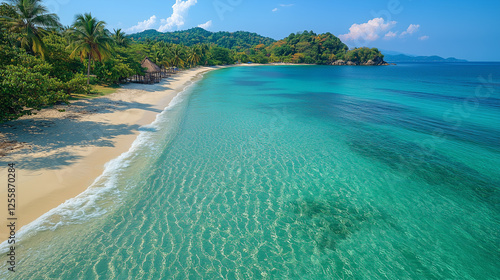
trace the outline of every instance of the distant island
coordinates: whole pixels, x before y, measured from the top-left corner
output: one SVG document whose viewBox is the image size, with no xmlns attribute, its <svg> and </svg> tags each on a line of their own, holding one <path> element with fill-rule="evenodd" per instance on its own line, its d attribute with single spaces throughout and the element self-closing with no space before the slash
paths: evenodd
<svg viewBox="0 0 500 280">
<path fill-rule="evenodd" d="M 439 56 L 414 56 L 402 54 L 393 54 L 395 55 L 386 54 L 384 57 L 385 60 L 390 63 L 412 62 L 467 62 L 467 60 L 459 59 L 457 59 L 453 57 L 448 58 L 444 58 Z"/>
</svg>

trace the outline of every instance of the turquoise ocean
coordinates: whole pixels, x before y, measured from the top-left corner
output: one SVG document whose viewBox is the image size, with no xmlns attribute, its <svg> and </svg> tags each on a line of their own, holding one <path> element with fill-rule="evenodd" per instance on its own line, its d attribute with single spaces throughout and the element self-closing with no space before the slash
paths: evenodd
<svg viewBox="0 0 500 280">
<path fill-rule="evenodd" d="M 275 66 L 235 67 L 212 71 L 180 93 L 152 124 L 141 128 L 141 133 L 129 152 L 108 163 L 105 171 L 86 192 L 53 210 L 23 230 L 16 248 L 17 264 L 15 274 L 7 271 L 5 247 L 0 258 L 0 278 L 5 279 L 500 279 L 500 63 L 455 63 L 451 64 L 404 64 L 382 67 Z"/>
</svg>

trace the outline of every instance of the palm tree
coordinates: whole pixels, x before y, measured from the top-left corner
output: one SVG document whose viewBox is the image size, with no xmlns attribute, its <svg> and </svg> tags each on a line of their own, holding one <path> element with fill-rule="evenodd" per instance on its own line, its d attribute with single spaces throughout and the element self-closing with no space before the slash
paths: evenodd
<svg viewBox="0 0 500 280">
<path fill-rule="evenodd" d="M 172 58 L 172 64 L 177 67 L 183 67 L 185 62 L 183 58 L 184 54 L 181 46 L 177 45 L 171 50 Z"/>
<path fill-rule="evenodd" d="M 171 59 L 171 54 L 166 47 L 161 49 L 155 53 L 155 59 L 156 64 L 161 65 L 165 67 L 170 66 L 172 58 Z"/>
<path fill-rule="evenodd" d="M 112 38 L 114 41 L 116 45 L 125 47 L 129 46 L 130 42 L 130 40 L 126 35 L 125 33 L 121 31 L 123 29 L 114 29 L 114 34 L 113 32 Z"/>
<path fill-rule="evenodd" d="M 205 66 L 207 63 L 207 55 L 210 49 L 209 45 L 205 43 L 203 43 L 199 45 L 199 49 L 201 52 L 201 60 L 205 61 Z"/>
<path fill-rule="evenodd" d="M 87 78 L 88 76 L 87 85 L 90 81 L 90 68 L 91 62 L 96 60 L 101 61 L 111 55 L 112 47 L 113 42 L 109 35 L 109 31 L 105 27 L 105 21 L 98 21 L 96 18 L 92 17 L 90 13 L 83 14 L 85 15 L 80 14 L 76 16 L 75 21 L 70 32 L 71 44 L 70 46 L 73 50 L 70 57 L 80 56 L 81 60 L 88 59 Z"/>
<path fill-rule="evenodd" d="M 52 13 L 48 13 L 48 9 L 41 4 L 42 0 L 9 0 L 16 15 L 11 17 L 5 16 L 0 17 L 5 22 L 10 26 L 10 31 L 14 33 L 20 34 L 19 40 L 21 44 L 21 47 L 25 48 L 29 51 L 31 51 L 35 54 L 38 53 L 44 58 L 45 46 L 42 40 L 43 36 L 47 33 L 46 29 L 53 28 L 59 28 L 61 25 L 58 16 Z"/>
<path fill-rule="evenodd" d="M 198 47 L 200 46 L 194 46 L 188 50 L 187 56 L 187 60 L 191 67 L 192 66 L 197 65 L 201 58 L 201 49 Z"/>
</svg>

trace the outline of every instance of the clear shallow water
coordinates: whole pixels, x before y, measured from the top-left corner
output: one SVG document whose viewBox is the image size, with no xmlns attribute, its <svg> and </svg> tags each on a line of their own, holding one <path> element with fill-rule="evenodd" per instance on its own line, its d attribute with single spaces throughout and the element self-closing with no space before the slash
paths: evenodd
<svg viewBox="0 0 500 280">
<path fill-rule="evenodd" d="M 366 279 L 498 279 L 500 255 L 500 95 L 500 64 L 402 64 L 389 67 L 266 66 L 229 68 L 208 73 L 205 78 L 189 89 L 142 134 L 131 151 L 108 165 L 107 171 L 86 194 L 58 209 L 27 231 L 16 251 L 20 260 L 16 279 Z M 0 276 L 8 278 L 3 265 Z"/>
</svg>

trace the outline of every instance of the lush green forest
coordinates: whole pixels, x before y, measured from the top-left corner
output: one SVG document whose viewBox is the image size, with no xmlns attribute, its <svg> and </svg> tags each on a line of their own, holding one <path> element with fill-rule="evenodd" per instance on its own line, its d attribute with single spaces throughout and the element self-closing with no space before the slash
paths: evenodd
<svg viewBox="0 0 500 280">
<path fill-rule="evenodd" d="M 323 64 L 330 65 L 338 61 L 349 61 L 354 64 L 359 65 L 367 62 L 371 60 L 376 64 L 381 64 L 383 61 L 383 56 L 378 49 L 358 48 L 351 50 L 338 38 L 330 33 L 320 34 L 319 35 L 311 31 L 310 32 L 304 31 L 303 33 L 291 34 L 286 38 L 277 42 L 273 43 L 270 47 L 266 48 L 266 54 L 272 62 L 287 62 L 313 64 Z"/>
<path fill-rule="evenodd" d="M 130 38 L 136 41 L 142 42 L 153 41 L 161 41 L 176 44 L 182 44 L 188 46 L 205 43 L 210 44 L 214 44 L 220 47 L 238 50 L 244 50 L 260 44 L 269 45 L 275 41 L 274 39 L 262 36 L 255 33 L 240 31 L 231 33 L 229 32 L 211 32 L 198 27 L 186 30 L 163 33 L 155 30 L 146 30 L 142 32 L 130 35 Z"/>
<path fill-rule="evenodd" d="M 140 63 L 146 56 L 160 66 L 183 68 L 241 63 L 272 63 L 276 62 L 336 65 L 383 65 L 383 55 L 376 49 L 360 48 L 351 50 L 336 37 L 329 33 L 319 35 L 308 31 L 290 34 L 287 38 L 278 41 L 248 32 L 210 32 L 200 28 L 167 33 L 162 33 L 152 30 L 127 36 L 120 30 L 107 30 L 106 23 L 88 14 L 76 15 L 72 26 L 62 26 L 57 15 L 50 13 L 40 0 L 13 0 L 0 6 L 0 122 L 14 119 L 59 102 L 67 102 L 71 94 L 85 94 L 92 93 L 94 84 L 109 85 L 124 82 L 132 75 L 145 73 Z"/>
</svg>

